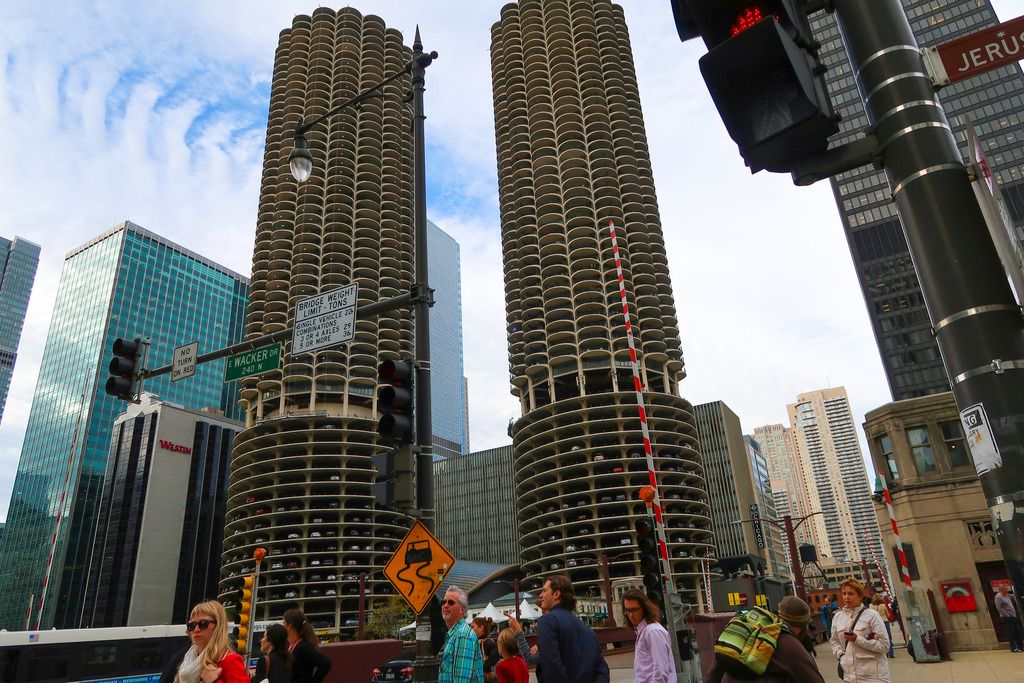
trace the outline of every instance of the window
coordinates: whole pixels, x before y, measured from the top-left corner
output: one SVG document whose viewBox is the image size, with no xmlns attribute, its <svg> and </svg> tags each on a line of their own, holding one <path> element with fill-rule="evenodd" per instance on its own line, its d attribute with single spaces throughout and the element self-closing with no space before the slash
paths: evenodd
<svg viewBox="0 0 1024 683">
<path fill-rule="evenodd" d="M 933 452 L 929 442 L 927 428 L 925 427 L 915 427 L 907 429 L 907 437 L 914 459 L 918 474 L 923 474 L 937 471 L 937 468 Z"/>
<path fill-rule="evenodd" d="M 33 654 L 29 662 L 28 673 L 25 680 L 29 682 L 44 681 L 68 681 L 69 661 L 67 653 L 61 653 L 58 648 L 48 648 L 47 650 Z"/>
<path fill-rule="evenodd" d="M 942 432 L 944 443 L 949 459 L 952 468 L 972 466 L 972 462 L 967 452 L 961 425 L 957 419 L 951 421 L 941 422 L 939 425 Z"/>
<path fill-rule="evenodd" d="M 899 475 L 890 437 L 887 435 L 882 435 L 876 439 L 876 443 L 881 454 L 887 466 L 889 479 L 892 482 L 898 481 Z"/>
<path fill-rule="evenodd" d="M 117 672 L 117 655 L 118 649 L 117 645 L 94 645 L 83 648 L 82 673 L 87 674 L 89 678 L 96 676 L 109 676 Z"/>
</svg>

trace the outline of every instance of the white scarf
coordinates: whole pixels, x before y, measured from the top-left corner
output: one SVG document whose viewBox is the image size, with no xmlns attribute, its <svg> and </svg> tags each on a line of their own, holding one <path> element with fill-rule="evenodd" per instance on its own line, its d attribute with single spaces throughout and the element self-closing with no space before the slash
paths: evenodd
<svg viewBox="0 0 1024 683">
<path fill-rule="evenodd" d="M 201 663 L 200 652 L 197 651 L 194 643 L 186 653 L 179 667 L 176 679 L 179 683 L 200 683 Z"/>
</svg>

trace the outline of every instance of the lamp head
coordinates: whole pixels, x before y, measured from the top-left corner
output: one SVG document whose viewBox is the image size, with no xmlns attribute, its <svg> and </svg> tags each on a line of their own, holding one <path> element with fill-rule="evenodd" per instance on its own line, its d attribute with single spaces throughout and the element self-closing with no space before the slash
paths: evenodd
<svg viewBox="0 0 1024 683">
<path fill-rule="evenodd" d="M 308 149 L 308 144 L 304 135 L 300 134 L 296 134 L 294 141 L 294 147 L 289 157 L 289 164 L 290 170 L 294 178 L 300 183 L 305 182 L 310 176 L 312 171 L 313 163 L 311 155 Z"/>
</svg>

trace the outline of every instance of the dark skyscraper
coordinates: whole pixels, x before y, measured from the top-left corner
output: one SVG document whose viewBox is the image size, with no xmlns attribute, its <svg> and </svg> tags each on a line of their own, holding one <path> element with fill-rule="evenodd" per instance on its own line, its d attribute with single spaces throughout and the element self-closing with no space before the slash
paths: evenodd
<svg viewBox="0 0 1024 683">
<path fill-rule="evenodd" d="M 837 175 L 831 181 L 892 395 L 895 400 L 948 391 L 950 386 L 931 329 L 931 324 L 885 174 L 867 166 Z M 973 123 L 1002 190 L 1019 241 L 1024 235 L 1024 121 L 1020 112 L 1024 106 L 1024 79 L 1016 62 L 945 87 L 937 94 L 962 149 L 966 150 L 965 125 Z M 813 15 L 816 36 L 822 44 L 821 53 L 834 106 L 844 119 L 833 144 L 842 144 L 860 136 L 869 123 L 834 15 L 821 12 Z M 934 46 L 999 22 L 989 0 L 903 0 L 903 5 L 920 47 Z"/>
<path fill-rule="evenodd" d="M 220 571 L 231 442 L 241 425 L 211 411 L 189 410 L 146 393 L 139 404 L 129 404 L 113 425 L 108 462 L 99 503 L 80 627 L 132 626 L 186 622 L 193 605 L 216 594 Z"/>
</svg>

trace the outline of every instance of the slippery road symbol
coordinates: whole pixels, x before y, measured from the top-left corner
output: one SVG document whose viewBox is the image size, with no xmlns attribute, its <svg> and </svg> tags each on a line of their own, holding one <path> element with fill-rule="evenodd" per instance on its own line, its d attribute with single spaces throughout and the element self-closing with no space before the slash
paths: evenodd
<svg viewBox="0 0 1024 683">
<path fill-rule="evenodd" d="M 430 599 L 440 587 L 443 580 L 456 562 L 452 556 L 420 521 L 416 521 L 388 562 L 384 570 L 385 575 L 417 614 L 421 613 Z"/>
</svg>

